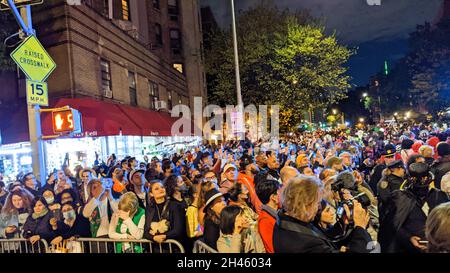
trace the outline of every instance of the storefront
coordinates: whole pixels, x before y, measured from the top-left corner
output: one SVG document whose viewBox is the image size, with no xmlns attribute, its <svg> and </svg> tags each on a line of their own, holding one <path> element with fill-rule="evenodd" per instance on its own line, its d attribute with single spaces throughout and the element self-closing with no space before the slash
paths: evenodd
<svg viewBox="0 0 450 273">
<path fill-rule="evenodd" d="M 44 141 L 44 154 L 47 174 L 66 163 L 72 171 L 78 165 L 89 167 L 93 166 L 97 153 L 100 161 L 106 161 L 113 152 L 119 159 L 129 155 L 143 161 L 144 154 L 149 157 L 156 156 L 161 158 L 166 154 L 174 153 L 184 149 L 192 148 L 201 143 L 201 137 L 185 136 L 171 136 L 171 126 L 177 120 L 168 114 L 117 104 L 109 103 L 88 98 L 81 98 L 77 99 L 59 99 L 50 104 L 52 108 L 62 107 L 67 105 L 82 112 L 83 134 L 71 137 L 63 136 Z M 26 110 L 26 106 L 21 109 L 17 109 L 10 121 L 6 120 L 0 125 L 2 134 L 3 145 L 0 145 L 0 168 L 3 161 L 4 173 L 10 180 L 14 180 L 17 174 L 32 171 L 31 148 L 28 138 L 28 126 L 16 126 L 16 124 L 28 124 Z M 41 120 L 43 136 L 53 135 L 51 114 L 41 114 Z"/>
</svg>

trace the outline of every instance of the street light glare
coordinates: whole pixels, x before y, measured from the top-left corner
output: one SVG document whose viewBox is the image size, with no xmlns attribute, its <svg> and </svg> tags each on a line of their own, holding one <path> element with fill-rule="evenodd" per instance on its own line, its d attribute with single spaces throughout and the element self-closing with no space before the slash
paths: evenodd
<svg viewBox="0 0 450 273">
<path fill-rule="evenodd" d="M 363 97 L 367 97 L 369 95 L 367 93 L 363 93 Z"/>
</svg>

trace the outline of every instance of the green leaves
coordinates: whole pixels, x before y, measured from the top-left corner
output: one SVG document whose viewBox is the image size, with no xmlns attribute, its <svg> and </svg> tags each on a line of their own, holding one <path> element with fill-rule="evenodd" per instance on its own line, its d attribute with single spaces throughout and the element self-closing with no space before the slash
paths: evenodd
<svg viewBox="0 0 450 273">
<path fill-rule="evenodd" d="M 350 77 L 346 75 L 347 69 L 344 65 L 355 51 L 338 44 L 335 35 L 326 36 L 323 28 L 306 12 L 292 13 L 288 11 L 281 11 L 269 2 L 264 2 L 258 6 L 239 15 L 237 21 L 237 27 L 242 95 L 245 104 L 277 104 L 281 106 L 280 121 L 280 126 L 296 126 L 302 118 L 302 112 L 326 107 L 346 97 L 347 90 L 350 86 Z M 209 101 L 223 106 L 236 101 L 234 66 L 234 55 L 232 43 L 232 34 L 230 30 L 215 30 L 213 35 L 209 36 L 210 47 L 206 52 Z"/>
</svg>

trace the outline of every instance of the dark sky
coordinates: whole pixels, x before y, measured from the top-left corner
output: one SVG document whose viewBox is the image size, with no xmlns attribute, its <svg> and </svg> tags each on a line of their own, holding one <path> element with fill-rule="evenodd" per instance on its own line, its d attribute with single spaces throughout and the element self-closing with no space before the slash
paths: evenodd
<svg viewBox="0 0 450 273">
<path fill-rule="evenodd" d="M 324 21 L 327 33 L 335 31 L 340 42 L 345 45 L 359 47 L 358 54 L 352 57 L 348 64 L 350 68 L 349 73 L 353 78 L 353 83 L 357 85 L 366 85 L 370 76 L 381 70 L 384 64 L 384 60 L 388 60 L 390 66 L 395 65 L 395 61 L 404 56 L 408 50 L 407 38 L 409 33 L 415 30 L 416 25 L 426 22 L 434 22 L 439 18 L 442 5 L 444 0 L 381 0 L 381 6 L 371 6 L 367 4 L 367 0 L 273 0 L 280 9 L 288 8 L 292 10 L 301 9 L 307 9 L 316 17 Z M 202 6 L 210 6 L 219 25 L 227 28 L 231 23 L 231 9 L 229 0 L 201 0 Z M 236 11 L 248 9 L 262 0 L 235 0 Z"/>
</svg>

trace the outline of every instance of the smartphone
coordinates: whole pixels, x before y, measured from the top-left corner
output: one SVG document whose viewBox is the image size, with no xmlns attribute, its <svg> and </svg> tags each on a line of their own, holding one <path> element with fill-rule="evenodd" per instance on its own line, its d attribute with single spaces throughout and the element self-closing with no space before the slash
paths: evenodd
<svg viewBox="0 0 450 273">
<path fill-rule="evenodd" d="M 423 245 L 427 245 L 430 243 L 427 241 L 423 240 L 419 240 L 419 244 Z"/>
</svg>

